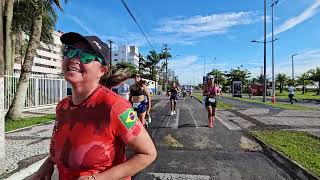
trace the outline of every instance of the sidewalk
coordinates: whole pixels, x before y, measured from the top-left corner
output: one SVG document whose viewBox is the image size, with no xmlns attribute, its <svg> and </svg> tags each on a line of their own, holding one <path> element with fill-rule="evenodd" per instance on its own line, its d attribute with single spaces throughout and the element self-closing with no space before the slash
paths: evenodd
<svg viewBox="0 0 320 180">
<path fill-rule="evenodd" d="M 235 108 L 234 110 L 222 111 L 220 113 L 226 120 L 235 124 L 242 129 L 261 129 L 292 130 L 305 131 L 311 134 L 320 138 L 320 111 L 293 110 L 286 110 L 275 108 L 271 108 L 267 105 L 265 108 L 263 104 L 253 105 L 248 106 L 249 103 L 227 97 L 222 97 L 222 100 L 227 103 L 232 104 Z M 242 108 L 247 106 L 245 109 Z"/>
<path fill-rule="evenodd" d="M 50 122 L 44 124 L 18 130 L 10 133 L 6 133 L 6 140 L 5 144 L 6 146 L 5 155 L 5 159 L 0 160 L 0 180 L 8 177 L 16 172 L 26 168 L 30 165 L 48 156 L 49 152 L 49 143 L 53 128 L 54 122 Z M 55 113 L 55 107 L 37 110 L 31 110 L 23 112 L 23 117 L 28 117 L 41 116 Z"/>
</svg>

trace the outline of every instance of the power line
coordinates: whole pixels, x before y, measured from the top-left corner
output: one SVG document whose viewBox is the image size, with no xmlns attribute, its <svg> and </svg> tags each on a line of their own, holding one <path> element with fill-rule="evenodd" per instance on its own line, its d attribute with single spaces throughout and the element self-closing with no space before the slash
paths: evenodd
<svg viewBox="0 0 320 180">
<path fill-rule="evenodd" d="M 152 49 L 154 50 L 153 46 L 152 45 L 144 32 L 134 16 L 130 10 L 128 6 L 125 2 L 124 0 L 121 0 L 122 3 L 128 12 L 135 22 L 139 28 L 145 38 Z"/>
</svg>

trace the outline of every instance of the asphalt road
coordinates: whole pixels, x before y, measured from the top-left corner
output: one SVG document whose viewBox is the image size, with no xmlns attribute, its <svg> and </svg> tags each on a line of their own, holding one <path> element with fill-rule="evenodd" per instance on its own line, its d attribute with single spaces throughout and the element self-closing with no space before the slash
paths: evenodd
<svg viewBox="0 0 320 180">
<path fill-rule="evenodd" d="M 157 96 L 158 103 L 154 106 L 151 114 L 152 118 L 152 122 L 149 128 L 149 131 L 156 145 L 158 152 L 158 156 L 155 162 L 143 171 L 134 177 L 135 180 L 170 179 L 174 180 L 177 179 L 224 179 L 222 180 L 231 179 L 235 180 L 240 179 L 292 179 L 286 172 L 275 164 L 258 149 L 254 149 L 250 141 L 247 141 L 241 131 L 230 130 L 218 121 L 215 122 L 215 127 L 211 129 L 207 127 L 207 112 L 199 102 L 193 99 L 179 100 L 177 106 L 177 114 L 173 116 L 169 116 L 169 106 L 167 97 L 161 97 Z"/>
</svg>

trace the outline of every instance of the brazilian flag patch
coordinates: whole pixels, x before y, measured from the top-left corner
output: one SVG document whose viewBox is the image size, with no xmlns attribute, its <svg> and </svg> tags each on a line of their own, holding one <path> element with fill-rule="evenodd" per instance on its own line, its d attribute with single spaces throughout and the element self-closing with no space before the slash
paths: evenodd
<svg viewBox="0 0 320 180">
<path fill-rule="evenodd" d="M 119 116 L 119 117 L 121 121 L 127 129 L 131 129 L 134 125 L 137 119 L 137 116 L 135 111 L 131 108 L 128 109 L 123 113 L 120 115 Z"/>
</svg>

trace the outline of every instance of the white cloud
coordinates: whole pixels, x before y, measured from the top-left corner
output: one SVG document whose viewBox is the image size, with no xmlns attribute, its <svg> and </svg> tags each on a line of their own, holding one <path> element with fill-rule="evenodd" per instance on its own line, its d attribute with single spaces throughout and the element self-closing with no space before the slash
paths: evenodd
<svg viewBox="0 0 320 180">
<path fill-rule="evenodd" d="M 97 35 L 97 33 L 93 30 L 88 27 L 84 22 L 77 17 L 69 14 L 67 14 L 66 17 L 67 17 L 73 21 L 77 24 L 88 34 L 93 35 Z"/>
<path fill-rule="evenodd" d="M 206 15 L 208 16 L 199 15 L 188 17 L 177 17 L 170 19 L 163 20 L 160 24 L 154 31 L 155 41 L 165 42 L 166 39 L 170 39 L 170 43 L 185 44 L 193 44 L 199 38 L 207 36 L 223 34 L 227 33 L 230 29 L 236 26 L 252 24 L 261 21 L 261 17 L 257 16 L 256 13 L 250 12 L 230 12 L 226 13 L 216 14 Z"/>
<path fill-rule="evenodd" d="M 309 19 L 315 15 L 317 13 L 320 6 L 320 0 L 315 0 L 315 2 L 309 7 L 297 16 L 291 18 L 286 21 L 281 25 L 277 28 L 276 27 L 274 34 L 275 32 L 275 36 L 276 35 L 291 29 L 292 28 L 293 28 L 299 24 Z M 272 36 L 270 35 L 272 34 L 268 34 L 268 37 Z"/>
</svg>

